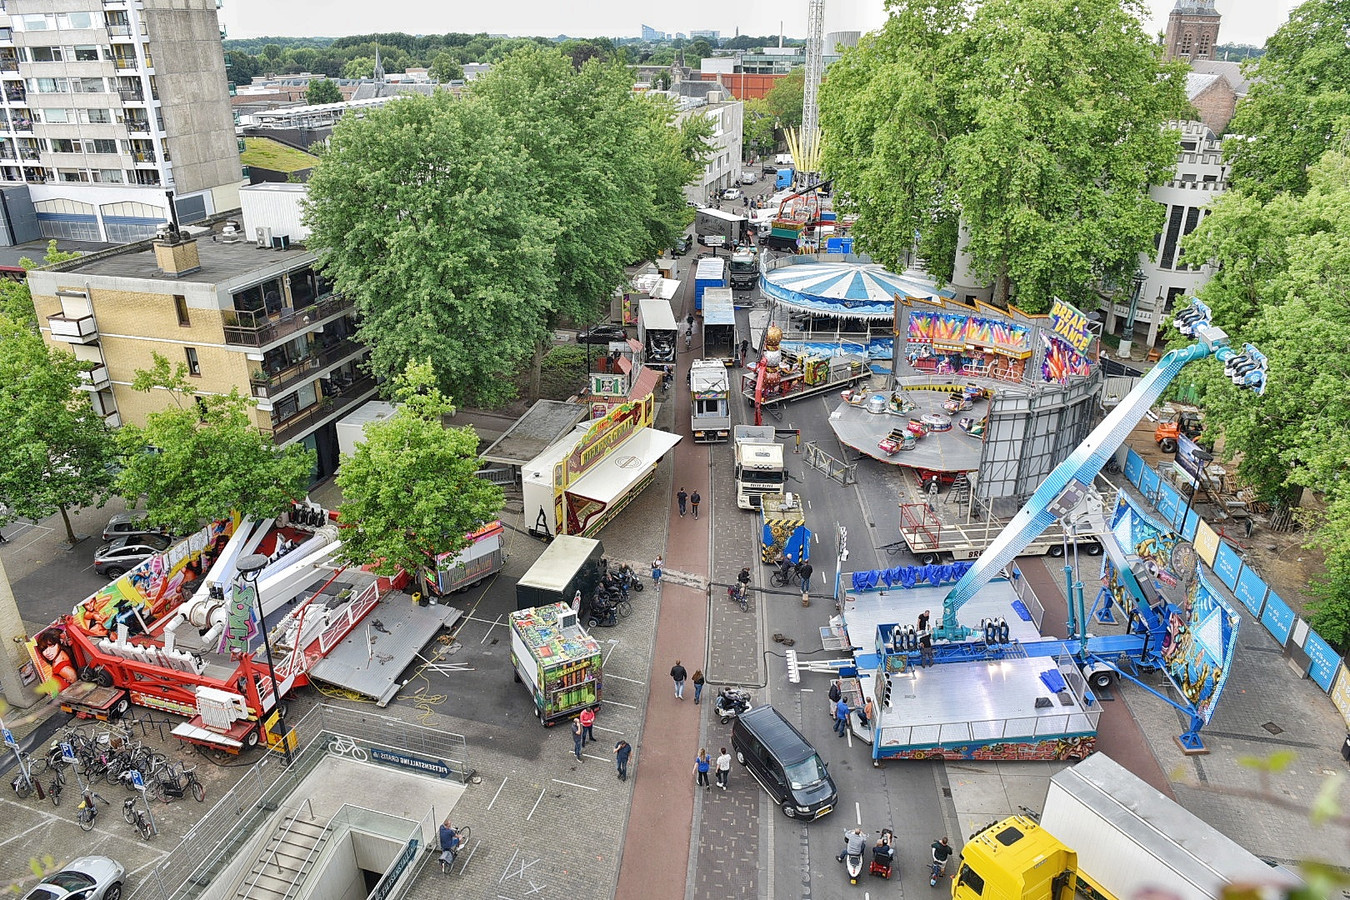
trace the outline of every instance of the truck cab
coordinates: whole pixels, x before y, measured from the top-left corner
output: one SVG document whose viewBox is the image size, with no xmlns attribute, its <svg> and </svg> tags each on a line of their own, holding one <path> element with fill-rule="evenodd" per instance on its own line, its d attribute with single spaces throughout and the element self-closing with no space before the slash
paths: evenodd
<svg viewBox="0 0 1350 900">
<path fill-rule="evenodd" d="M 1018 816 L 997 823 L 977 834 L 965 844 L 952 889 L 953 900 L 1073 900 L 1077 883 L 1076 854 L 1029 818 Z M 1106 900 L 1116 900 L 1107 895 Z"/>
<path fill-rule="evenodd" d="M 738 291 L 751 291 L 755 286 L 759 277 L 759 264 L 758 255 L 753 249 L 744 248 L 735 251 L 731 257 L 730 268 L 730 281 L 732 289 Z"/>
</svg>

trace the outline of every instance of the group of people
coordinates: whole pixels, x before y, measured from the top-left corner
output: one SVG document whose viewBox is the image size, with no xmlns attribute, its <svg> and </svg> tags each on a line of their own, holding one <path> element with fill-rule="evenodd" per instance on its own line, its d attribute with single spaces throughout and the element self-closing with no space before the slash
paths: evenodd
<svg viewBox="0 0 1350 900">
<path fill-rule="evenodd" d="M 859 706 L 851 707 L 843 697 L 839 681 L 831 681 L 828 695 L 834 720 L 834 732 L 841 737 L 845 736 L 848 730 L 850 715 L 856 712 L 859 716 L 860 723 L 863 728 L 868 728 L 873 718 L 874 702 L 871 697 L 866 698 L 864 703 Z"/>
<path fill-rule="evenodd" d="M 574 753 L 578 762 L 583 761 L 582 750 L 586 744 L 596 742 L 593 730 L 596 717 L 595 709 L 589 707 L 584 709 L 573 719 L 572 732 L 574 743 Z M 614 744 L 613 752 L 615 759 L 618 780 L 626 782 L 628 775 L 628 768 L 633 748 L 626 740 L 619 740 Z"/>
<path fill-rule="evenodd" d="M 694 520 L 699 518 L 699 508 L 702 498 L 697 488 L 691 494 L 686 492 L 682 485 L 676 494 L 679 516 L 684 517 L 688 508 L 692 505 L 692 512 Z"/>
<path fill-rule="evenodd" d="M 694 773 L 696 777 L 696 785 L 710 790 L 711 785 L 708 777 L 710 771 L 715 771 L 717 785 L 724 791 L 727 787 L 731 765 L 731 756 L 726 747 L 722 747 L 720 754 L 715 760 L 709 756 L 706 749 L 700 749 L 694 764 Z"/>
<path fill-rule="evenodd" d="M 671 670 L 670 674 L 674 683 L 674 694 L 676 699 L 684 700 L 684 688 L 687 680 L 692 680 L 694 687 L 694 700 L 696 705 L 701 703 L 701 694 L 705 684 L 705 678 L 701 669 L 696 669 L 691 679 L 681 661 L 677 659 Z"/>
</svg>

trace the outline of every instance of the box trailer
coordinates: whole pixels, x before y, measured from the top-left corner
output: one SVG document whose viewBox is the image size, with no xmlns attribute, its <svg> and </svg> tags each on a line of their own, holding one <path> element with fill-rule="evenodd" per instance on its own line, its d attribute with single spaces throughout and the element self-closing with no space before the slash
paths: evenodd
<svg viewBox="0 0 1350 900">
<path fill-rule="evenodd" d="M 669 300 L 645 297 L 639 301 L 638 316 L 638 336 L 644 352 L 644 363 L 655 368 L 673 367 L 676 363 L 678 328 Z"/>
<path fill-rule="evenodd" d="M 560 602 L 572 605 L 576 592 L 580 591 L 583 599 L 589 598 L 598 583 L 600 562 L 604 552 L 602 543 L 598 540 L 570 535 L 557 535 L 517 584 L 517 609 L 527 609 Z"/>
<path fill-rule="evenodd" d="M 709 288 L 724 288 L 728 287 L 726 260 L 720 257 L 713 256 L 700 258 L 695 273 L 695 308 L 698 313 L 702 311 L 705 291 Z"/>
<path fill-rule="evenodd" d="M 601 698 L 603 658 L 598 643 L 579 625 L 577 613 L 567 604 L 559 603 L 510 612 L 511 654 L 515 681 L 529 685 L 533 696 L 536 716 L 547 727 L 579 713 L 584 709 L 598 707 Z"/>
</svg>

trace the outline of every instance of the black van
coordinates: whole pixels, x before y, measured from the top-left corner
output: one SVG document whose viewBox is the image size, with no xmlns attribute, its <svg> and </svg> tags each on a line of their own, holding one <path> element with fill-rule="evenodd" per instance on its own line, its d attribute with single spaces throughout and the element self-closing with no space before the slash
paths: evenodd
<svg viewBox="0 0 1350 900">
<path fill-rule="evenodd" d="M 823 762 L 816 751 L 797 729 L 772 707 L 766 705 L 749 710 L 737 718 L 732 731 L 732 744 L 736 757 L 765 789 L 788 817 L 816 819 L 832 811 L 837 801 L 837 790 Z"/>
</svg>

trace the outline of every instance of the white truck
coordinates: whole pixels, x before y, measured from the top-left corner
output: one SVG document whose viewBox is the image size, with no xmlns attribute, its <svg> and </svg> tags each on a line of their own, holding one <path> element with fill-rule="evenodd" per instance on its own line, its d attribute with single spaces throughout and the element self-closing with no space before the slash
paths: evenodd
<svg viewBox="0 0 1350 900">
<path fill-rule="evenodd" d="M 721 359 L 700 359 L 692 362 L 689 376 L 691 401 L 691 431 L 695 442 L 711 443 L 724 441 L 729 437 L 731 426 L 730 412 L 728 403 L 729 379 L 726 367 Z"/>
<path fill-rule="evenodd" d="M 643 348 L 645 364 L 655 369 L 673 371 L 676 362 L 678 327 L 669 301 L 655 298 L 644 298 L 639 301 L 638 320 L 639 341 Z"/>
<path fill-rule="evenodd" d="M 1176 900 L 1218 900 L 1230 896 L 1284 896 L 1304 885 L 1286 869 L 1270 866 L 1100 752 L 1053 776 L 1040 822 L 1020 816 L 998 822 L 975 835 L 962 850 L 962 860 L 952 889 L 953 900 L 1056 900 L 1077 896 L 1118 900 L 1163 896 Z"/>
<path fill-rule="evenodd" d="M 769 493 L 780 493 L 785 490 L 786 478 L 784 447 L 776 439 L 773 426 L 736 425 L 733 430 L 735 458 L 735 475 L 738 507 L 747 510 L 756 510 L 760 508 L 762 495 Z"/>
</svg>

